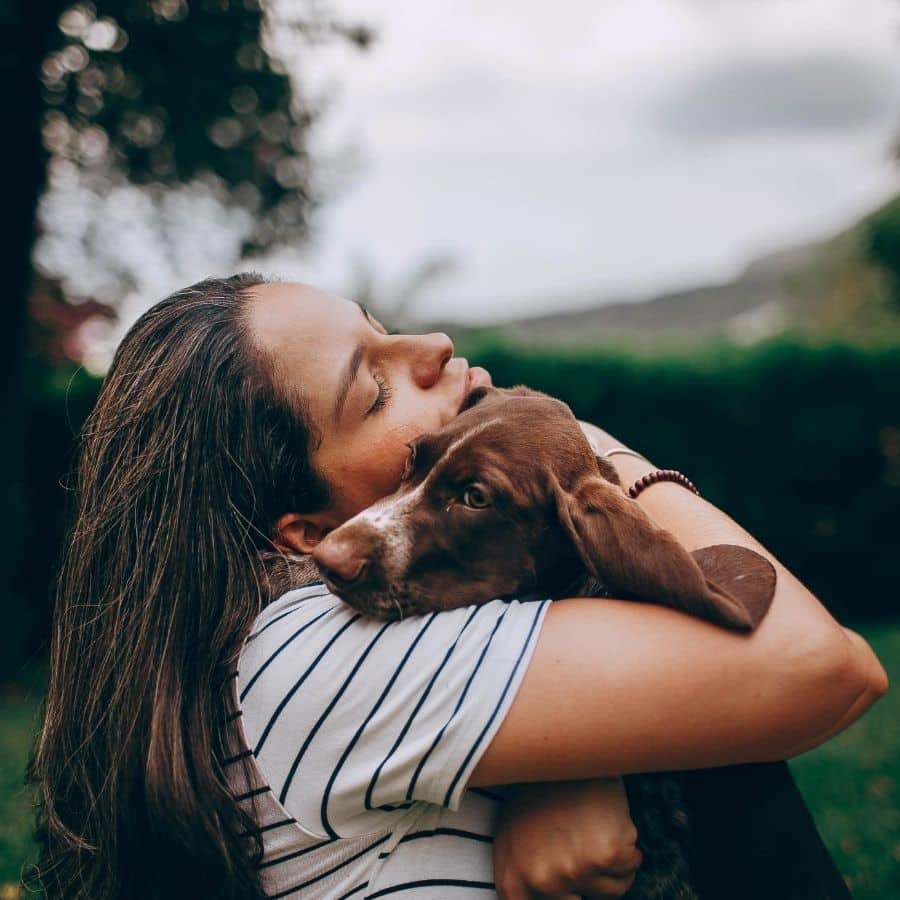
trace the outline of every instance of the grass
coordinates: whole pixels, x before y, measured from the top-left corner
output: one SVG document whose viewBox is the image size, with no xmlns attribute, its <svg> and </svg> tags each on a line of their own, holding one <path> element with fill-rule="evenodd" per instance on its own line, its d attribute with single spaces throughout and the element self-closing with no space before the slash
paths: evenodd
<svg viewBox="0 0 900 900">
<path fill-rule="evenodd" d="M 851 887 L 856 900 L 884 900 L 889 897 L 900 897 L 900 623 L 860 629 L 886 666 L 894 688 L 858 723 L 825 745 L 792 761 L 792 769 L 829 849 Z M 26 895 L 18 887 L 22 866 L 32 855 L 30 832 L 32 815 L 27 792 L 22 783 L 22 775 L 38 717 L 39 692 L 7 687 L 0 695 L 0 900 L 18 900 Z"/>
<path fill-rule="evenodd" d="M 856 900 L 881 900 L 900 896 L 900 623 L 860 629 L 872 645 L 888 672 L 893 688 L 860 721 L 830 742 L 794 760 L 791 765 L 796 780 L 808 802 L 820 831 L 840 870 L 846 878 Z"/>
<path fill-rule="evenodd" d="M 0 688 L 0 900 L 17 900 L 21 896 L 31 896 L 17 888 L 23 866 L 34 858 L 31 836 L 33 817 L 30 794 L 24 783 L 24 770 L 39 720 L 40 692 L 39 688 L 27 689 L 17 686 Z"/>
</svg>

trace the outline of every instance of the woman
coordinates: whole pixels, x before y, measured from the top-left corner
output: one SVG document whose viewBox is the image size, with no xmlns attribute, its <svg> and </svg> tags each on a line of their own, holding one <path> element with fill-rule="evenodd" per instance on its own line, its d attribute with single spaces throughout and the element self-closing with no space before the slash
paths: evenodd
<svg viewBox="0 0 900 900">
<path fill-rule="evenodd" d="M 838 626 L 807 591 L 780 565 L 773 609 L 753 637 L 740 637 L 659 607 L 616 602 L 488 603 L 470 625 L 466 609 L 385 626 L 355 616 L 316 587 L 268 603 L 259 555 L 273 549 L 306 554 L 328 531 L 396 486 L 406 458 L 406 441 L 450 421 L 470 386 L 487 377 L 458 359 L 446 335 L 390 335 L 358 305 L 303 287 L 242 275 L 187 287 L 146 312 L 123 340 L 85 431 L 78 473 L 76 520 L 59 582 L 45 720 L 31 772 L 42 793 L 40 875 L 50 898 L 236 898 L 269 896 L 456 896 L 455 890 L 492 897 L 489 839 L 497 828 L 497 890 L 508 896 L 619 896 L 626 890 L 639 860 L 619 780 L 621 773 L 783 758 L 814 746 L 854 721 L 886 688 L 885 674 L 864 641 Z M 674 484 L 660 484 L 640 495 L 647 512 L 690 547 L 728 541 L 763 549 L 721 512 Z M 567 781 L 511 791 L 499 826 L 494 785 Z M 622 454 L 612 457 L 627 484 L 652 466 Z M 588 428 L 601 449 L 616 443 L 598 429 Z M 488 830 L 466 839 L 456 821 Z M 428 644 L 413 666 L 397 666 Z"/>
</svg>

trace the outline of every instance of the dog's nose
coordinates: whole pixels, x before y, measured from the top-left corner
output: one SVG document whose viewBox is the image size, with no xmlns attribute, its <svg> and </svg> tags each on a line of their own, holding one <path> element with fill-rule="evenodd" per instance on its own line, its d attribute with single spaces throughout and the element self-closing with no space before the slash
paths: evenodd
<svg viewBox="0 0 900 900">
<path fill-rule="evenodd" d="M 369 559 L 349 540 L 339 538 L 325 537 L 313 550 L 313 558 L 324 576 L 337 585 L 348 585 L 360 581 L 369 567 Z"/>
</svg>

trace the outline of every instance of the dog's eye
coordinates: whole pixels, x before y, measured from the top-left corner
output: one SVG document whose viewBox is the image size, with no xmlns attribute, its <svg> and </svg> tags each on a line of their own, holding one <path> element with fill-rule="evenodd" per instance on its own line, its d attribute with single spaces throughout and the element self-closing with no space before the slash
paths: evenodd
<svg viewBox="0 0 900 900">
<path fill-rule="evenodd" d="M 409 445 L 409 453 L 407 457 L 401 477 L 401 481 L 407 480 L 412 474 L 414 468 L 416 455 L 415 445 L 411 444 Z"/>
<path fill-rule="evenodd" d="M 478 486 L 472 485 L 467 488 L 463 493 L 461 498 L 464 505 L 474 509 L 480 509 L 489 505 L 489 500 L 485 491 Z"/>
</svg>

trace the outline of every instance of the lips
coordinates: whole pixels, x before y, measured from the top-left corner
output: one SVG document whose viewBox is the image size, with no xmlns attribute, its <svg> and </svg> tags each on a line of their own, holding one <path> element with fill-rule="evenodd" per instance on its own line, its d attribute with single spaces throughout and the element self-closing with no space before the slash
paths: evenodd
<svg viewBox="0 0 900 900">
<path fill-rule="evenodd" d="M 474 388 L 484 386 L 492 386 L 492 378 L 487 370 L 478 366 L 468 368 L 464 376 L 464 384 L 462 397 L 458 409 L 460 412 L 464 408 L 469 395 Z"/>
<path fill-rule="evenodd" d="M 482 367 L 476 366 L 469 368 L 467 378 L 467 389 L 470 390 L 475 387 L 492 385 L 492 380 L 490 374 Z"/>
</svg>

